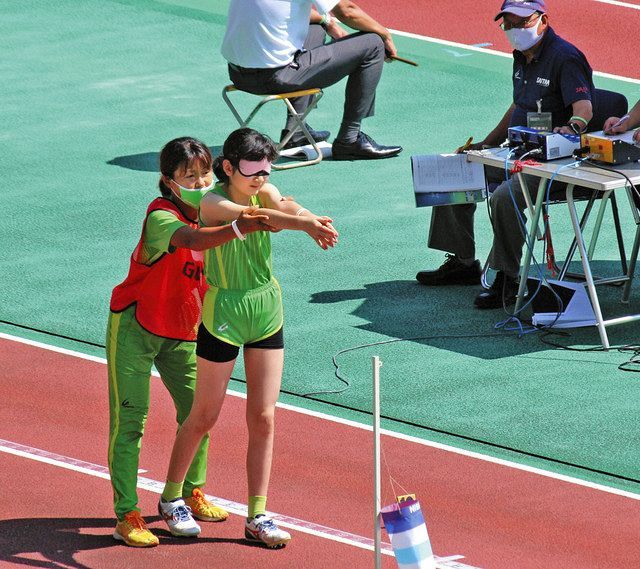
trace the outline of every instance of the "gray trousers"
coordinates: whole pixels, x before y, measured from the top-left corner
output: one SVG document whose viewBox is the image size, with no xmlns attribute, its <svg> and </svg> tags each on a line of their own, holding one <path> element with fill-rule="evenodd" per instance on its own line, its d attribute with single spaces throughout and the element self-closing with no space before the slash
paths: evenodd
<svg viewBox="0 0 640 569">
<path fill-rule="evenodd" d="M 522 214 L 522 218 L 526 221 L 524 214 L 526 203 L 518 180 L 515 176 L 511 179 L 512 191 L 509 188 L 509 182 L 503 182 L 491 193 L 490 204 L 493 228 L 493 243 L 488 260 L 489 266 L 494 269 L 504 271 L 508 276 L 516 277 L 519 271 L 525 237 L 511 194 L 512 193 L 518 209 Z M 429 247 L 451 253 L 463 258 L 475 258 L 474 215 L 477 204 L 462 204 L 464 205 L 438 206 L 433 208 L 428 243 Z M 533 201 L 536 199 L 539 178 L 525 175 L 525 180 Z M 553 193 L 565 192 L 559 186 Z"/>
<path fill-rule="evenodd" d="M 309 88 L 323 88 L 335 84 L 348 75 L 342 123 L 360 122 L 364 118 L 374 115 L 375 92 L 382 72 L 385 54 L 382 39 L 375 33 L 356 33 L 324 45 L 325 31 L 320 25 L 311 25 L 302 52 L 298 53 L 292 63 L 284 67 L 272 69 L 250 69 L 229 65 L 229 75 L 231 80 L 238 89 L 257 94 L 275 94 Z M 291 101 L 298 114 L 309 106 L 310 97 L 300 97 Z M 286 128 L 293 126 L 291 121 Z"/>
</svg>

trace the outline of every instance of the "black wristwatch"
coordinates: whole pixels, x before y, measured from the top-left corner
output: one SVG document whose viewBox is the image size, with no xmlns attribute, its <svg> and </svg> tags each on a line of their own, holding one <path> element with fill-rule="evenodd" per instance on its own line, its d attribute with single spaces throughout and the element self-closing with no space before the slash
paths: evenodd
<svg viewBox="0 0 640 569">
<path fill-rule="evenodd" d="M 582 130 L 580 126 L 575 122 L 569 122 L 567 126 L 569 127 L 574 134 L 579 136 L 582 132 Z"/>
</svg>

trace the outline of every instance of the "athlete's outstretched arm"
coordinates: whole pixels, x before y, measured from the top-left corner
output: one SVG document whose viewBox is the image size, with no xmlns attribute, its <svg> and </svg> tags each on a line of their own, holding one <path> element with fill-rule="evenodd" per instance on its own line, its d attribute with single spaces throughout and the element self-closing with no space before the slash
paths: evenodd
<svg viewBox="0 0 640 569">
<path fill-rule="evenodd" d="M 337 232 L 331 225 L 332 219 L 314 216 L 297 215 L 282 210 L 278 200 L 274 201 L 266 196 L 261 188 L 260 195 L 261 200 L 271 207 L 260 208 L 259 212 L 269 216 L 268 224 L 271 229 L 278 230 L 285 229 L 306 231 L 315 241 L 323 250 L 334 246 L 337 241 Z M 200 206 L 200 216 L 203 223 L 208 226 L 216 226 L 223 222 L 227 222 L 235 218 L 244 207 L 228 199 L 210 192 L 202 200 Z M 283 204 L 287 200 L 282 200 Z"/>
<path fill-rule="evenodd" d="M 237 237 L 236 233 L 231 225 L 212 227 L 202 227 L 195 229 L 185 225 L 175 231 L 170 241 L 171 246 L 186 248 L 198 251 L 209 249 L 219 246 Z M 243 234 L 264 230 L 269 230 L 267 223 L 269 218 L 258 208 L 242 208 L 238 215 L 234 217 L 238 230 Z"/>
<path fill-rule="evenodd" d="M 334 234 L 332 238 L 332 242 L 327 245 L 332 247 L 337 241 L 338 233 L 332 225 L 333 221 L 330 217 L 317 215 L 301 205 L 291 196 L 284 197 L 274 185 L 267 183 L 260 189 L 260 199 L 267 207 L 292 215 L 311 218 L 322 225 L 333 230 Z M 322 248 L 326 248 L 314 236 L 310 234 Z"/>
</svg>

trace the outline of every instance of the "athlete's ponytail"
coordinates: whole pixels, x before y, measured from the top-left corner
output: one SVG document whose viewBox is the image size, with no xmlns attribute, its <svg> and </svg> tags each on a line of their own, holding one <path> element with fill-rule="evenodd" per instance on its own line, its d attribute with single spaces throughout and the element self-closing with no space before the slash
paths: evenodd
<svg viewBox="0 0 640 569">
<path fill-rule="evenodd" d="M 278 157 L 276 146 L 270 138 L 252 129 L 244 127 L 236 130 L 231 133 L 226 140 L 223 146 L 222 154 L 215 158 L 213 162 L 213 169 L 215 177 L 222 182 L 228 182 L 229 177 L 224 171 L 222 164 L 224 160 L 228 160 L 234 169 L 237 169 L 241 160 L 260 161 L 265 158 L 272 162 Z"/>
</svg>

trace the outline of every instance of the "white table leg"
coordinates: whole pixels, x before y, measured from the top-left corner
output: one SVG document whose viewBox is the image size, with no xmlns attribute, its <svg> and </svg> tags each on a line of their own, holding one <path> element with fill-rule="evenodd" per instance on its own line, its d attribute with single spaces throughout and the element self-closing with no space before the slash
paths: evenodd
<svg viewBox="0 0 640 569">
<path fill-rule="evenodd" d="M 583 235 L 580 226 L 573 197 L 574 184 L 568 184 L 566 192 L 567 202 L 575 234 L 577 244 L 581 258 L 588 291 L 596 319 L 596 323 L 603 347 L 608 350 L 610 346 L 608 338 L 592 274 L 590 267 L 589 257 L 586 248 Z"/>
<path fill-rule="evenodd" d="M 515 313 L 518 312 L 524 303 L 526 284 L 527 279 L 532 256 L 533 247 L 535 246 L 536 236 L 543 203 L 545 196 L 546 179 L 540 177 L 536 201 L 530 221 L 530 228 L 526 237 L 526 243 L 523 260 L 520 271 L 520 281 L 515 308 Z M 519 179 L 522 190 L 528 198 L 530 204 L 530 197 L 524 176 L 519 175 Z"/>
</svg>

